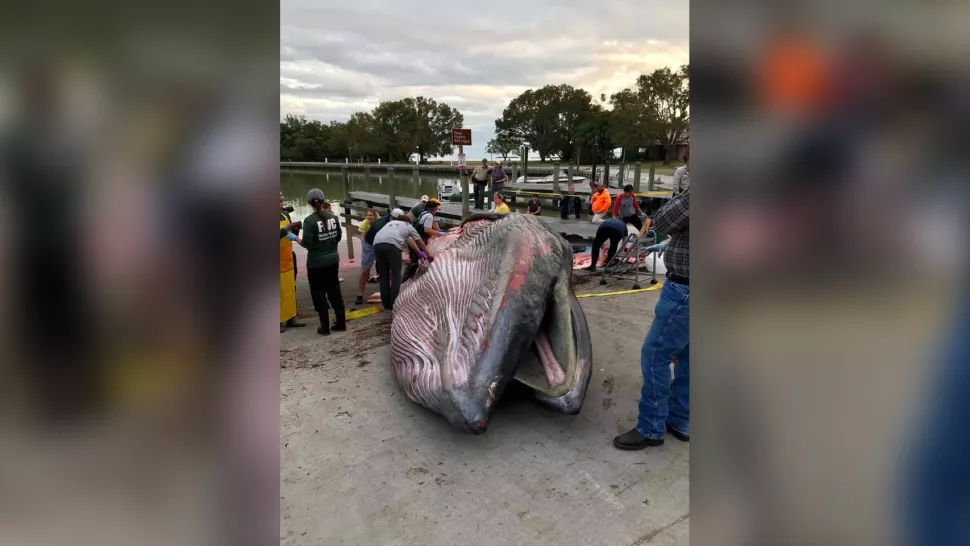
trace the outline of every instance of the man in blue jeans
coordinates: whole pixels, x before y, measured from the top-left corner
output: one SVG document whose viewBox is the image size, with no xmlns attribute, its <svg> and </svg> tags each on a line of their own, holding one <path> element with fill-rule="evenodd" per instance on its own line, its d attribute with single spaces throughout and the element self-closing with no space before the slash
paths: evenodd
<svg viewBox="0 0 970 546">
<path fill-rule="evenodd" d="M 614 447 L 626 450 L 638 450 L 663 444 L 665 435 L 668 430 L 676 439 L 689 442 L 689 201 L 689 187 L 656 212 L 653 225 L 656 231 L 670 235 L 663 259 L 667 270 L 667 280 L 662 289 L 655 310 L 655 317 L 641 349 L 641 367 L 644 380 L 640 398 L 638 419 L 635 428 L 615 438 Z M 677 356 L 672 383 L 670 365 L 673 356 Z"/>
</svg>

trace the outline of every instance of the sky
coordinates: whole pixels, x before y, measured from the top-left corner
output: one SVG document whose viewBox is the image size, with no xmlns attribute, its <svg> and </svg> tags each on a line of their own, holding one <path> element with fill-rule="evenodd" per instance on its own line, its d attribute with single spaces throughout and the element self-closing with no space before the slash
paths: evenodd
<svg viewBox="0 0 970 546">
<path fill-rule="evenodd" d="M 483 151 L 494 134 L 494 123 L 510 100 L 526 90 L 563 83 L 588 90 L 595 98 L 634 86 L 637 76 L 665 66 L 678 67 L 689 62 L 689 1 L 683 0 L 497 0 L 487 2 L 410 0 L 281 0 L 280 115 L 294 114 L 326 122 L 347 120 L 355 111 L 369 111 L 382 101 L 421 95 L 449 104 L 463 114 L 466 128 L 472 129 L 473 145 L 464 148 L 470 162 L 490 156 Z"/>
</svg>

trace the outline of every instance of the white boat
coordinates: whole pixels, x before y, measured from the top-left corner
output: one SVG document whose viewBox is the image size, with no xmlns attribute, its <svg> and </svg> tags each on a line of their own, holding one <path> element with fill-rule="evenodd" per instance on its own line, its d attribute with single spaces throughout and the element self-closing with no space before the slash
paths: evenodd
<svg viewBox="0 0 970 546">
<path fill-rule="evenodd" d="M 514 182 L 517 184 L 551 184 L 553 180 L 553 175 L 548 175 L 544 177 L 529 177 L 521 176 Z M 590 182 L 587 179 L 581 176 L 572 176 L 572 184 L 587 184 Z M 570 181 L 569 177 L 565 173 L 560 173 L 558 180 L 559 184 L 569 185 Z"/>
<path fill-rule="evenodd" d="M 438 193 L 437 197 L 439 201 L 443 202 L 450 199 L 451 196 L 457 192 L 460 193 L 460 189 L 456 181 L 450 180 L 439 180 L 437 188 Z"/>
</svg>

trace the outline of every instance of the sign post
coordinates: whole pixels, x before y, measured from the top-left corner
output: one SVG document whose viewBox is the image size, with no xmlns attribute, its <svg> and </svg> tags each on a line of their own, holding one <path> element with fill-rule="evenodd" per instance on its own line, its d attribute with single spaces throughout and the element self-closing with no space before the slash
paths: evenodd
<svg viewBox="0 0 970 546">
<path fill-rule="evenodd" d="M 463 218 L 467 217 L 468 213 L 468 189 L 469 185 L 467 179 L 465 178 L 467 165 L 466 158 L 463 148 L 466 145 L 472 145 L 471 129 L 457 128 L 453 128 L 451 140 L 453 145 L 458 147 L 458 166 L 462 183 L 463 214 Z"/>
</svg>

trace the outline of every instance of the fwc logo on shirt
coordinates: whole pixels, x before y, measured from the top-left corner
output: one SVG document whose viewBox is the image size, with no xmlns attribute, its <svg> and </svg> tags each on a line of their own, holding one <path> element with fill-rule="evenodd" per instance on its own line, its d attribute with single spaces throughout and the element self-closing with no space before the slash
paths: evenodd
<svg viewBox="0 0 970 546">
<path fill-rule="evenodd" d="M 318 230 L 318 241 L 324 241 L 336 238 L 339 234 L 339 228 L 337 219 L 333 217 L 326 219 L 326 223 L 322 220 L 318 220 L 317 224 Z"/>
</svg>

